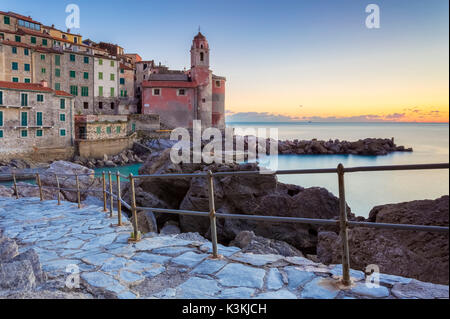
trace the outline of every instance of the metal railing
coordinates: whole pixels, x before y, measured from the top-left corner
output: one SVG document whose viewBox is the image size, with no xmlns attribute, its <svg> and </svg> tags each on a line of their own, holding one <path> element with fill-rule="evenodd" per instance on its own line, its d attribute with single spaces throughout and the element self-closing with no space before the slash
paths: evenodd
<svg viewBox="0 0 450 319">
<path fill-rule="evenodd" d="M 262 173 L 258 171 L 205 172 L 188 174 L 166 174 L 126 176 L 116 172 L 116 194 L 114 194 L 113 187 L 112 173 L 108 171 L 108 184 L 105 171 L 102 175 L 102 190 L 91 190 L 95 192 L 102 192 L 103 198 L 103 211 L 108 213 L 108 195 L 109 197 L 109 216 L 113 218 L 114 200 L 116 201 L 118 222 L 115 226 L 123 226 L 122 219 L 122 206 L 131 211 L 132 219 L 133 233 L 129 240 L 131 242 L 138 242 L 141 238 L 138 228 L 137 211 L 152 211 L 152 212 L 203 217 L 209 217 L 210 222 L 212 249 L 213 258 L 219 258 L 216 221 L 217 218 L 228 219 L 240 219 L 278 223 L 282 222 L 307 224 L 316 225 L 335 226 L 339 227 L 342 246 L 342 258 L 343 274 L 342 283 L 350 286 L 350 258 L 348 234 L 348 227 L 367 227 L 381 229 L 420 231 L 449 234 L 449 227 L 439 226 L 379 223 L 348 221 L 347 206 L 345 197 L 344 173 L 390 171 L 449 169 L 449 163 L 435 164 L 398 165 L 380 166 L 356 167 L 345 168 L 341 163 L 337 168 L 315 169 L 283 170 Z M 254 215 L 216 213 L 214 193 L 214 177 L 235 176 L 282 175 L 313 174 L 330 174 L 332 173 L 338 174 L 339 196 L 339 220 L 327 219 L 317 219 L 293 217 L 266 216 Z M 163 178 L 167 179 L 186 178 L 207 178 L 209 212 L 143 207 L 137 207 L 135 185 L 136 180 L 150 178 Z M 58 205 L 61 205 L 61 191 L 76 191 L 78 208 L 82 208 L 79 176 L 91 176 L 96 174 L 54 174 L 57 187 L 42 186 L 40 174 L 36 173 L 36 185 L 27 185 L 27 187 L 39 187 L 40 201 L 44 201 L 43 188 L 58 189 Z M 121 178 L 128 180 L 129 185 L 131 205 L 122 199 L 121 190 Z M 59 176 L 75 177 L 76 188 L 60 188 Z M 14 171 L 11 176 L 13 181 L 14 192 L 17 199 L 19 198 L 18 187 Z"/>
</svg>

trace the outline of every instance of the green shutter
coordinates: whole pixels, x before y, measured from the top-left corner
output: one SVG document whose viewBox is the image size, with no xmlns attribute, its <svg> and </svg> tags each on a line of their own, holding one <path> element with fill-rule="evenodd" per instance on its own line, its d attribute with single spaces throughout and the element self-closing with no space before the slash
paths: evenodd
<svg viewBox="0 0 450 319">
<path fill-rule="evenodd" d="M 6 16 L 4 16 L 4 24 L 6 25 L 10 25 L 10 17 Z"/>
<path fill-rule="evenodd" d="M 3 130 L 0 130 L 0 138 L 3 138 Z"/>
<path fill-rule="evenodd" d="M 17 83 L 19 82 L 19 78 L 15 77 L 13 77 L 12 80 L 12 82 Z"/>
<path fill-rule="evenodd" d="M 48 42 L 47 44 L 47 39 L 42 39 L 42 44 L 43 46 L 47 46 Z"/>
<path fill-rule="evenodd" d="M 43 124 L 43 119 L 42 112 L 37 112 L 36 117 L 36 125 L 38 126 L 42 126 Z"/>
<path fill-rule="evenodd" d="M 24 70 L 26 71 L 30 71 L 30 64 L 24 64 Z"/>
<path fill-rule="evenodd" d="M 111 97 L 114 97 L 115 96 L 115 92 L 114 88 L 110 88 L 110 93 Z"/>
<path fill-rule="evenodd" d="M 60 114 L 60 120 L 61 122 L 65 122 L 65 114 Z"/>
<path fill-rule="evenodd" d="M 99 96 L 102 97 L 103 97 L 103 87 L 101 86 L 99 86 Z"/>
<path fill-rule="evenodd" d="M 122 127 L 118 126 L 116 128 L 116 133 L 119 134 L 120 134 L 121 130 L 121 128 Z"/>
<path fill-rule="evenodd" d="M 55 90 L 60 91 L 61 89 L 61 84 L 59 83 L 55 83 Z"/>
<path fill-rule="evenodd" d="M 28 113 L 26 112 L 22 112 L 21 115 L 21 126 L 25 127 L 28 126 Z"/>
<path fill-rule="evenodd" d="M 3 103 L 3 93 L 4 92 L 0 91 L 0 105 L 4 104 Z"/>
<path fill-rule="evenodd" d="M 99 72 L 99 80 L 103 80 L 103 73 L 101 72 Z"/>
<path fill-rule="evenodd" d="M 36 44 L 36 37 L 31 37 L 31 42 L 32 44 Z"/>
<path fill-rule="evenodd" d="M 41 54 L 40 58 L 42 59 L 40 60 L 45 60 L 45 54 Z"/>
<path fill-rule="evenodd" d="M 87 87 L 82 87 L 81 95 L 86 97 L 89 96 L 89 88 Z"/>
<path fill-rule="evenodd" d="M 76 71 L 70 71 L 70 76 L 71 78 L 75 78 L 76 76 Z"/>
<path fill-rule="evenodd" d="M 12 62 L 12 70 L 18 70 L 18 63 L 16 62 Z"/>
<path fill-rule="evenodd" d="M 101 128 L 99 125 L 96 129 L 96 131 L 98 135 L 101 134 Z"/>
<path fill-rule="evenodd" d="M 76 58 L 74 54 L 71 54 L 70 56 L 70 60 L 71 62 L 75 62 L 76 60 Z"/>
<path fill-rule="evenodd" d="M 57 55 L 55 57 L 55 65 L 60 66 L 60 60 L 61 56 Z"/>
<path fill-rule="evenodd" d="M 37 102 L 43 102 L 44 100 L 44 95 L 40 94 L 38 94 L 37 97 Z"/>
<path fill-rule="evenodd" d="M 125 78 L 120 78 L 120 84 L 123 85 L 125 84 Z"/>
<path fill-rule="evenodd" d="M 113 81 L 115 80 L 115 75 L 114 74 L 110 74 L 110 80 Z"/>
<path fill-rule="evenodd" d="M 107 134 L 111 134 L 112 130 L 111 132 L 111 127 L 107 127 Z"/>
<path fill-rule="evenodd" d="M 21 95 L 21 106 L 28 106 L 28 95 L 24 93 L 22 94 Z"/>
<path fill-rule="evenodd" d="M 31 79 L 27 78 L 24 80 L 24 83 L 31 83 Z"/>
<path fill-rule="evenodd" d="M 36 137 L 42 137 L 43 135 L 43 130 L 40 129 L 36 131 Z"/>
<path fill-rule="evenodd" d="M 89 64 L 89 57 L 84 57 L 84 62 L 85 64 Z"/>
<path fill-rule="evenodd" d="M 29 50 L 30 49 L 26 48 L 24 50 L 24 55 L 27 56 L 29 55 Z"/>
<path fill-rule="evenodd" d="M 61 70 L 59 69 L 55 69 L 55 75 L 56 77 L 60 77 L 61 73 Z"/>
<path fill-rule="evenodd" d="M 75 96 L 78 96 L 78 87 L 76 86 L 71 86 L 70 89 L 70 93 Z"/>
<path fill-rule="evenodd" d="M 16 35 L 15 38 L 15 42 L 21 42 L 21 37 Z"/>
<path fill-rule="evenodd" d="M 65 109 L 65 99 L 60 99 L 60 109 Z"/>
<path fill-rule="evenodd" d="M 17 54 L 17 47 L 12 47 L 12 54 Z"/>
<path fill-rule="evenodd" d="M 25 138 L 26 137 L 28 136 L 28 131 L 26 130 L 21 130 L 21 137 Z"/>
<path fill-rule="evenodd" d="M 84 79 L 89 79 L 89 73 L 88 72 L 84 72 Z"/>
<path fill-rule="evenodd" d="M 66 135 L 66 130 L 65 129 L 61 129 L 60 131 L 60 135 L 61 137 L 65 137 Z"/>
<path fill-rule="evenodd" d="M 3 111 L 0 111 L 0 127 L 3 126 Z"/>
</svg>

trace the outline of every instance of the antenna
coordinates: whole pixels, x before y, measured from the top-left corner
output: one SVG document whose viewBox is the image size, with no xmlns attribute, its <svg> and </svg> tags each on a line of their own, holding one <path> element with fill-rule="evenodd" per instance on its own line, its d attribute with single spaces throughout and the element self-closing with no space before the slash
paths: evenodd
<svg viewBox="0 0 450 319">
<path fill-rule="evenodd" d="M 200 25 L 198 28 L 198 32 L 200 33 L 201 29 Z"/>
</svg>

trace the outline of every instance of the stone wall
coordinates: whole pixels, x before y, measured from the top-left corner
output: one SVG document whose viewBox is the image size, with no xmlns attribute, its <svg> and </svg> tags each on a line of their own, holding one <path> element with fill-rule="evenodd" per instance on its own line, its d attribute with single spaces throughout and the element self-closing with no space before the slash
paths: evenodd
<svg viewBox="0 0 450 319">
<path fill-rule="evenodd" d="M 129 131 L 132 131 L 133 125 L 134 123 L 135 125 L 135 130 L 138 131 L 145 131 L 150 132 L 160 130 L 160 118 L 158 114 L 134 114 L 129 116 Z"/>
<path fill-rule="evenodd" d="M 119 138 L 113 138 L 101 140 L 77 140 L 77 152 L 79 156 L 84 158 L 103 159 L 104 154 L 108 155 L 114 155 L 118 154 L 127 149 L 131 149 L 135 140 L 135 136 Z"/>
</svg>

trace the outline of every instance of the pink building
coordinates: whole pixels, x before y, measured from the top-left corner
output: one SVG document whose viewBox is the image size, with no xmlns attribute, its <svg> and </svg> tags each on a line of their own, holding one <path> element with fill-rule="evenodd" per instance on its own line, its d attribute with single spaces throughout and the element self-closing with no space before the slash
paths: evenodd
<svg viewBox="0 0 450 319">
<path fill-rule="evenodd" d="M 142 82 L 142 114 L 159 114 L 161 123 L 171 128 L 181 127 L 192 128 L 192 120 L 201 120 L 203 128 L 216 127 L 221 129 L 225 128 L 225 90 L 226 78 L 214 75 L 210 69 L 209 59 L 210 55 L 210 51 L 208 42 L 204 36 L 199 32 L 194 38 L 191 50 L 191 69 L 188 71 L 160 71 L 149 76 L 147 81 Z"/>
</svg>

